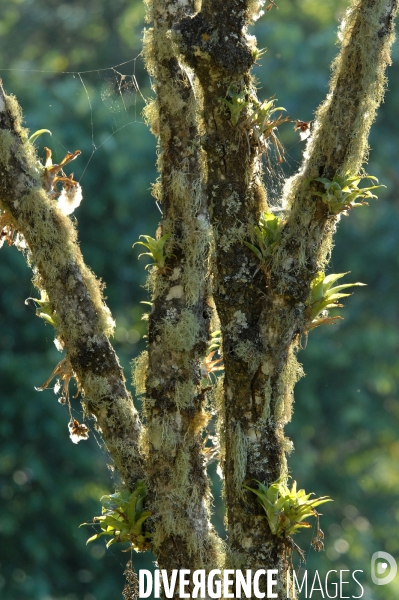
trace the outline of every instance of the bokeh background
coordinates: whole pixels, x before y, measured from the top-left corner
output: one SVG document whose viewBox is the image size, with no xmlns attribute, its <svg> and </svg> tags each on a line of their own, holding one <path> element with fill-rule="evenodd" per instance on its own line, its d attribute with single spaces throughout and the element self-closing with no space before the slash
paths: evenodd
<svg viewBox="0 0 399 600">
<path fill-rule="evenodd" d="M 389 76 L 389 90 L 372 131 L 369 171 L 387 186 L 370 205 L 341 220 L 331 263 L 332 272 L 352 271 L 348 280 L 367 282 L 367 287 L 357 289 L 341 311 L 346 320 L 311 332 L 306 350 L 299 353 L 307 376 L 297 386 L 294 418 L 287 430 L 296 448 L 290 459 L 291 475 L 307 490 L 334 498 L 334 502 L 323 507 L 322 526 L 326 534 L 326 553 L 310 551 L 311 531 L 295 539 L 306 552 L 309 572 L 348 569 L 365 571 L 359 577 L 368 600 L 393 600 L 399 593 L 398 578 L 387 586 L 374 586 L 370 578 L 370 556 L 381 549 L 399 558 L 399 395 L 399 282 L 398 144 L 399 132 L 399 46 L 395 44 Z M 156 142 L 143 123 L 141 112 L 152 86 L 140 56 L 144 9 L 138 0 L 70 0 L 6 0 L 0 11 L 0 76 L 8 93 L 14 93 L 24 109 L 26 125 L 32 132 L 45 127 L 53 132 L 52 138 L 39 138 L 38 147 L 51 146 L 55 160 L 61 160 L 67 150 L 81 149 L 82 155 L 72 166 L 84 189 L 84 202 L 76 212 L 82 250 L 87 262 L 105 283 L 109 305 L 116 320 L 115 346 L 130 381 L 130 362 L 145 346 L 145 324 L 142 320 L 145 274 L 132 245 L 140 234 L 154 235 L 160 215 L 148 188 L 155 179 Z M 68 437 L 66 408 L 60 405 L 51 389 L 40 393 L 33 388 L 43 383 L 61 358 L 54 346 L 52 330 L 36 317 L 34 307 L 23 302 L 34 294 L 30 271 L 17 249 L 4 246 L 0 256 L 0 594 L 1 600 L 115 600 L 121 598 L 124 565 L 129 557 L 114 546 L 107 552 L 103 542 L 85 545 L 90 529 L 77 527 L 100 512 L 99 496 L 112 492 L 116 483 L 94 431 L 89 440 L 74 446 Z M 275 95 L 293 119 L 310 120 L 327 90 L 330 63 L 337 50 L 335 44 L 338 19 L 347 2 L 339 0 L 278 0 L 279 10 L 273 9 L 259 20 L 254 30 L 261 48 L 268 49 L 256 71 L 261 99 Z M 277 194 L 283 175 L 296 171 L 303 147 L 291 123 L 281 127 L 281 138 L 287 150 L 284 166 L 275 165 L 267 180 L 271 195 Z M 211 467 L 215 493 L 214 522 L 223 532 L 223 510 L 220 500 L 221 484 Z M 153 556 L 149 554 L 134 557 L 135 569 L 152 567 Z M 81 414 L 79 400 L 72 401 L 76 417 Z"/>
</svg>

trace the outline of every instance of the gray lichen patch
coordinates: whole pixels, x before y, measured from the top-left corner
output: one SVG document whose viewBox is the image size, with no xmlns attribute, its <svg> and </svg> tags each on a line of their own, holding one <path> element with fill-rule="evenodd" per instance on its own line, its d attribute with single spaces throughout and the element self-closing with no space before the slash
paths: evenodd
<svg viewBox="0 0 399 600">
<path fill-rule="evenodd" d="M 186 381 L 184 382 L 176 381 L 174 400 L 176 405 L 179 410 L 188 408 L 193 405 L 193 400 L 196 394 L 197 390 L 195 385 L 193 381 Z"/>
<path fill-rule="evenodd" d="M 167 317 L 159 327 L 159 331 L 164 345 L 167 350 L 185 351 L 189 352 L 199 340 L 200 325 L 195 315 L 188 309 L 183 309 L 180 314 L 180 318 L 176 321 Z"/>
<path fill-rule="evenodd" d="M 243 431 L 240 423 L 237 424 L 232 434 L 232 440 L 230 450 L 231 456 L 234 463 L 234 481 L 236 488 L 236 492 L 238 496 L 242 496 L 243 490 L 243 484 L 246 478 L 247 466 L 247 445 L 248 447 L 247 439 Z"/>
</svg>

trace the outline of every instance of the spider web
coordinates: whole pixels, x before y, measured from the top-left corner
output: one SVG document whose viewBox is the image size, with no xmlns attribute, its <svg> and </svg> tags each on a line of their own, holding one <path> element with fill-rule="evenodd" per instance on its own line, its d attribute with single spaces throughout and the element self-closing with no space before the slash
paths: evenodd
<svg viewBox="0 0 399 600">
<path fill-rule="evenodd" d="M 95 154 L 112 140 L 120 131 L 137 124 L 145 124 L 140 114 L 147 101 L 142 89 L 149 95 L 150 87 L 148 74 L 139 76 L 144 80 L 139 84 L 137 72 L 137 62 L 142 59 L 140 52 L 136 57 L 116 65 L 99 69 L 76 71 L 54 71 L 35 69 L 8 69 L 0 68 L 0 73 L 23 73 L 23 84 L 34 89 L 38 78 L 40 83 L 45 85 L 49 99 L 55 101 L 59 100 L 60 93 L 59 89 L 63 87 L 73 90 L 72 94 L 75 102 L 69 105 L 69 112 L 71 116 L 63 115 L 66 120 L 86 112 L 89 116 L 86 122 L 87 133 L 91 146 L 91 152 L 80 174 L 79 181 L 83 178 Z M 60 146 L 60 153 L 68 151 L 53 127 L 51 142 Z M 5 87 L 10 87 L 10 91 L 14 92 L 12 83 L 8 86 L 6 80 Z M 71 87 L 71 79 L 76 85 Z M 51 102 L 48 107 L 54 108 Z M 57 161 L 57 150 L 54 155 Z M 139 69 L 142 74 L 144 69 Z M 42 124 L 40 128 L 46 127 Z M 61 126 L 60 131 L 65 128 Z"/>
<path fill-rule="evenodd" d="M 268 153 L 267 157 L 263 156 L 263 182 L 266 188 L 268 205 L 271 211 L 277 214 L 284 212 L 287 208 L 282 203 L 283 188 L 288 179 L 298 168 L 300 164 L 289 152 L 290 148 L 285 148 L 282 156 L 282 160 L 280 160 L 272 144 L 269 144 Z"/>
<path fill-rule="evenodd" d="M 24 86 L 18 85 L 16 91 L 17 99 L 21 90 L 25 91 L 25 86 L 35 90 L 39 84 L 44 85 L 50 100 L 59 103 L 64 87 L 66 94 L 72 96 L 72 100 L 64 110 L 64 121 L 58 128 L 53 125 L 51 142 L 41 138 L 37 145 L 41 149 L 45 143 L 52 146 L 55 162 L 61 160 L 67 151 L 75 148 L 67 149 L 60 137 L 60 131 L 64 137 L 69 124 L 87 112 L 87 118 L 83 119 L 87 134 L 84 138 L 89 142 L 82 155 L 88 157 L 84 163 L 76 164 L 77 175 L 76 179 L 81 183 L 97 152 L 101 150 L 112 150 L 117 144 L 116 138 L 125 129 L 135 126 L 146 126 L 141 115 L 142 110 L 150 97 L 151 89 L 151 81 L 144 67 L 141 51 L 133 58 L 113 66 L 104 68 L 75 71 L 53 71 L 36 69 L 0 68 L 0 73 L 21 73 Z M 274 147 L 270 142 L 267 157 L 263 155 L 263 181 L 266 188 L 269 207 L 274 212 L 279 213 L 284 210 L 281 200 L 285 180 L 296 170 L 299 164 L 285 148 L 282 162 Z M 48 126 L 40 122 L 31 132 Z M 13 91 L 14 86 L 12 81 L 9 89 Z M 49 107 L 54 110 L 58 110 L 49 103 Z M 83 135 L 79 132 L 79 141 Z M 33 108 L 32 115 L 37 109 Z"/>
<path fill-rule="evenodd" d="M 136 57 L 113 66 L 97 69 L 74 71 L 53 71 L 36 69 L 0 68 L 0 73 L 23 73 L 24 84 L 35 89 L 38 83 L 45 84 L 47 94 L 55 96 L 55 101 L 59 101 L 60 92 L 53 92 L 53 88 L 62 86 L 63 80 L 68 83 L 70 89 L 71 79 L 76 85 L 73 94 L 75 100 L 70 103 L 69 112 L 64 118 L 69 122 L 88 111 L 88 117 L 86 121 L 87 137 L 90 141 L 90 153 L 83 167 L 76 169 L 81 171 L 78 179 L 80 183 L 96 153 L 104 148 L 115 146 L 114 138 L 123 130 L 134 125 L 145 125 L 141 112 L 150 97 L 151 85 L 150 79 L 144 68 L 141 51 Z M 267 191 L 268 203 L 273 212 L 282 211 L 281 198 L 283 187 L 286 180 L 296 169 L 299 163 L 285 150 L 282 163 L 274 150 L 273 144 L 269 144 L 267 159 L 263 156 L 263 180 Z M 59 146 L 59 155 L 54 151 L 55 160 L 61 159 L 67 149 L 54 128 L 52 142 Z M 61 124 L 59 131 L 65 131 L 65 125 Z M 46 127 L 41 124 L 36 129 Z M 138 69 L 138 61 L 142 62 Z M 10 89 L 14 87 L 11 82 Z M 39 78 L 39 83 L 35 78 Z"/>
</svg>

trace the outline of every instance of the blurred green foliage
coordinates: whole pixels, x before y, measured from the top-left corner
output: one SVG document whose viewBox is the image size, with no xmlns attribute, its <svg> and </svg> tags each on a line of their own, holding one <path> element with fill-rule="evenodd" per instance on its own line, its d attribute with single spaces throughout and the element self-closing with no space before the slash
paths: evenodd
<svg viewBox="0 0 399 600">
<path fill-rule="evenodd" d="M 370 581 L 370 554 L 382 549 L 399 558 L 399 433 L 399 280 L 397 171 L 398 155 L 399 49 L 395 44 L 387 97 L 372 132 L 369 169 L 388 189 L 379 191 L 380 202 L 341 219 L 332 262 L 332 272 L 352 271 L 352 279 L 366 282 L 368 287 L 357 290 L 341 312 L 346 320 L 310 332 L 307 349 L 299 354 L 307 375 L 297 386 L 294 420 L 286 429 L 295 446 L 289 466 L 300 487 L 335 499 L 323 510 L 326 552 L 317 554 L 310 548 L 311 532 L 298 534 L 298 545 L 308 550 L 308 570 L 363 569 L 364 598 L 390 600 L 398 597 L 398 581 L 377 588 Z M 0 16 L 0 73 L 7 91 L 16 95 L 24 109 L 28 129 L 50 128 L 54 161 L 62 158 L 67 150 L 81 149 L 83 155 L 74 162 L 75 179 L 81 180 L 85 200 L 76 212 L 83 253 L 89 266 L 106 282 L 108 301 L 117 323 L 115 346 L 125 368 L 144 346 L 145 324 L 142 320 L 145 272 L 131 246 L 141 233 L 154 234 L 160 214 L 148 189 L 155 180 L 155 141 L 145 126 L 139 113 L 151 92 L 140 54 L 144 12 L 141 2 L 99 0 L 59 2 L 55 0 L 8 0 Z M 69 441 L 67 408 L 59 405 L 51 391 L 36 392 L 60 358 L 53 344 L 53 330 L 36 317 L 34 307 L 24 305 L 25 298 L 34 295 L 30 271 L 15 248 L 2 247 L 0 277 L 0 495 L 2 506 L 0 517 L 0 597 L 4 600 L 106 600 L 121 598 L 124 566 L 128 558 L 116 547 L 106 551 L 100 540 L 86 548 L 87 533 L 77 527 L 98 513 L 101 495 L 114 492 L 115 478 L 105 465 L 110 462 L 96 441 L 93 430 L 88 441 L 75 445 Z M 261 100 L 276 95 L 293 119 L 310 120 L 317 105 L 326 95 L 330 62 L 335 53 L 337 19 L 347 3 L 339 0 L 278 0 L 279 10 L 272 9 L 253 27 L 261 48 L 268 49 L 256 69 Z M 286 149 L 285 173 L 290 174 L 297 168 L 303 146 L 291 124 L 283 124 L 279 132 Z M 266 175 L 270 195 L 277 195 L 283 173 L 278 165 Z M 151 554 L 134 556 L 135 568 L 151 568 Z M 223 507 L 217 498 L 214 518 L 220 532 L 223 528 Z M 221 485 L 211 465 L 215 494 L 219 498 Z M 82 410 L 77 399 L 72 406 L 78 419 Z M 136 77 L 141 93 L 131 86 Z"/>
</svg>

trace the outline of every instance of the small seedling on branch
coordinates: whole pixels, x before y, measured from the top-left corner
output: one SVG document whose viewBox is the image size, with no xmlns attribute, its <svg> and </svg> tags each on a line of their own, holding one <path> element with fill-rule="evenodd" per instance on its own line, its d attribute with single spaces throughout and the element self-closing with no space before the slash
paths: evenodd
<svg viewBox="0 0 399 600">
<path fill-rule="evenodd" d="M 351 284 L 344 284 L 332 287 L 334 283 L 348 273 L 333 274 L 326 276 L 323 272 L 319 272 L 311 284 L 311 293 L 308 302 L 309 323 L 308 330 L 323 324 L 332 324 L 343 317 L 336 316 L 329 318 L 322 314 L 324 310 L 341 307 L 344 305 L 336 303 L 339 299 L 350 296 L 352 294 L 341 293 L 341 291 L 350 287 L 359 286 L 364 286 L 365 284 L 359 282 Z"/>
<path fill-rule="evenodd" d="M 102 515 L 94 518 L 92 523 L 83 523 L 81 526 L 99 523 L 102 531 L 89 538 L 87 544 L 98 539 L 103 536 L 108 536 L 112 538 L 107 542 L 107 547 L 117 542 L 128 542 L 132 548 L 138 551 L 144 551 L 150 549 L 150 542 L 151 534 L 143 531 L 143 525 L 145 521 L 152 513 L 143 509 L 143 503 L 146 496 L 146 488 L 144 482 L 140 480 L 137 481 L 135 490 L 131 493 L 126 489 L 111 495 L 105 495 L 100 500 L 102 504 Z"/>
<path fill-rule="evenodd" d="M 235 93 L 232 86 L 230 86 L 226 95 L 231 99 L 221 98 L 222 102 L 229 108 L 230 112 L 230 118 L 232 126 L 237 126 L 242 111 L 248 106 L 252 104 L 251 101 L 246 101 L 245 98 L 247 94 L 245 89 L 239 93 Z"/>
<path fill-rule="evenodd" d="M 142 245 L 150 251 L 139 254 L 139 260 L 141 256 L 149 255 L 153 260 L 156 267 L 161 271 L 166 269 L 165 263 L 166 259 L 175 255 L 171 254 L 164 254 L 164 247 L 167 240 L 171 237 L 171 233 L 167 233 L 158 240 L 146 235 L 140 235 L 139 238 L 144 238 L 146 242 L 137 241 L 133 246 L 138 245 Z M 146 269 L 153 265 L 150 264 L 145 267 Z"/>
<path fill-rule="evenodd" d="M 271 213 L 264 212 L 261 217 L 258 225 L 253 228 L 256 245 L 246 241 L 244 243 L 257 257 L 263 266 L 268 263 L 279 240 L 284 222 L 281 218 Z"/>
<path fill-rule="evenodd" d="M 41 295 L 40 299 L 30 297 L 25 300 L 25 303 L 27 306 L 30 300 L 34 302 L 36 306 L 36 316 L 40 317 L 46 322 L 50 324 L 54 327 L 56 327 L 56 316 L 52 310 L 50 304 L 48 296 L 46 291 L 41 290 Z"/>
<path fill-rule="evenodd" d="M 313 180 L 323 184 L 326 192 L 313 192 L 317 195 L 321 197 L 323 202 L 328 206 L 331 215 L 336 215 L 340 213 L 359 206 L 368 205 L 366 199 L 378 198 L 370 192 L 372 190 L 387 186 L 382 185 L 378 185 L 362 188 L 357 187 L 362 179 L 368 179 L 379 183 L 376 177 L 368 175 L 352 176 L 348 173 L 343 176 L 339 175 L 335 175 L 332 181 L 326 178 L 321 177 Z"/>
<path fill-rule="evenodd" d="M 252 50 L 252 56 L 254 60 L 254 64 L 255 64 L 258 66 L 260 66 L 256 61 L 261 59 L 263 55 L 267 52 L 267 49 L 260 49 L 256 47 Z"/>
</svg>

